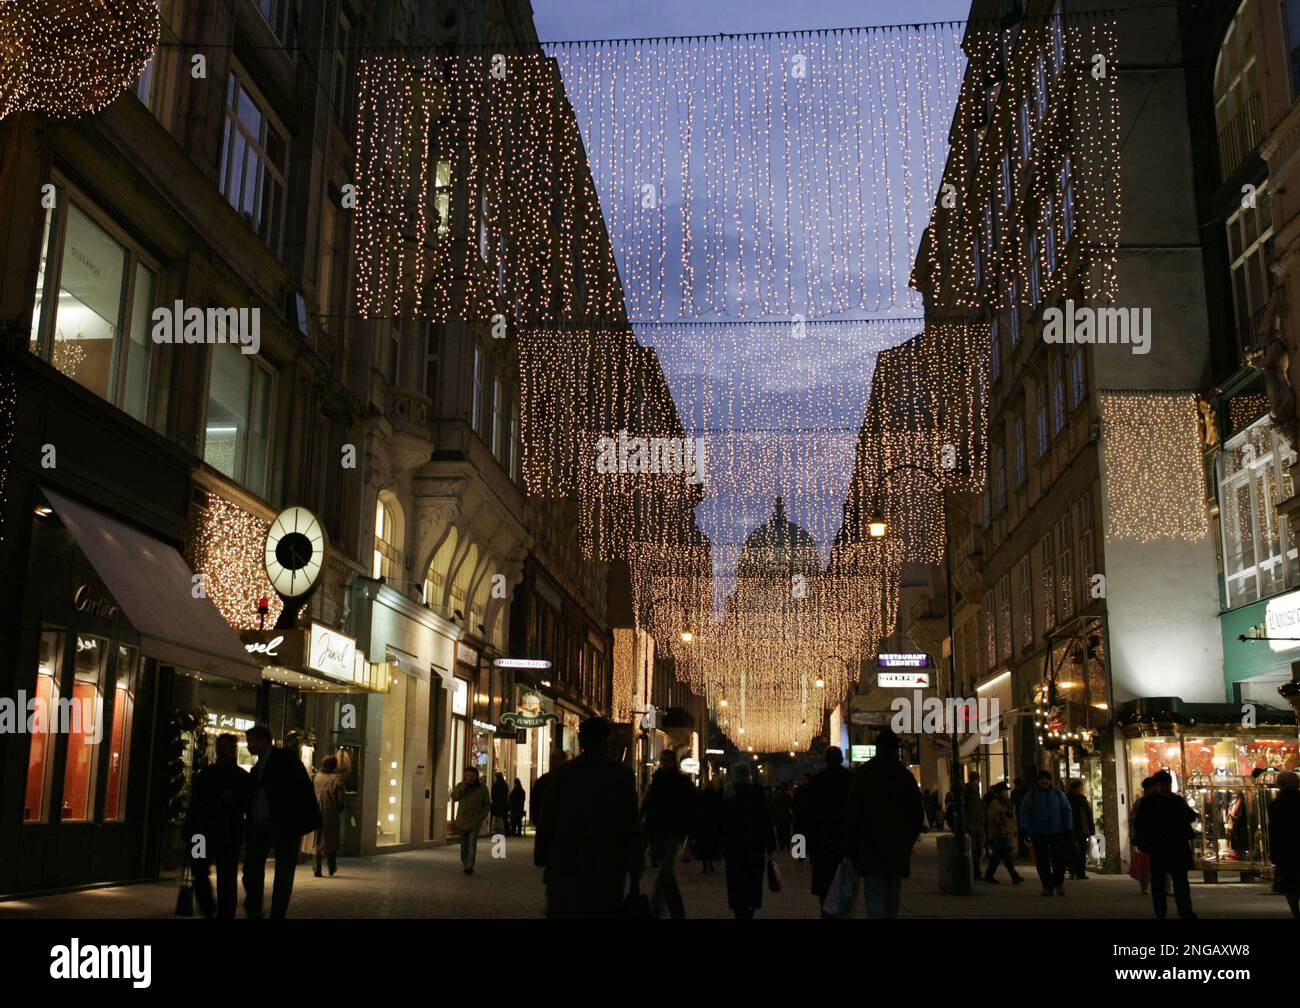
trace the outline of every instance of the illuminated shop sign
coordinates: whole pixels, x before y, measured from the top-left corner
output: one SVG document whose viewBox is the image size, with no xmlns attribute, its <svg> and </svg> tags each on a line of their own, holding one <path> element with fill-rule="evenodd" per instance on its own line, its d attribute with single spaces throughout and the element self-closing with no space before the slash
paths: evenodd
<svg viewBox="0 0 1300 1008">
<path fill-rule="evenodd" d="M 1271 650 L 1275 652 L 1287 651 L 1300 647 L 1300 591 L 1294 591 L 1271 599 L 1267 602 L 1265 621 Z"/>
<path fill-rule="evenodd" d="M 313 622 L 310 631 L 309 654 L 308 666 L 330 678 L 350 683 L 355 682 L 357 661 L 356 639 Z"/>
<path fill-rule="evenodd" d="M 541 727 L 551 722 L 560 720 L 557 715 L 543 709 L 543 698 L 538 692 L 524 689 L 519 693 L 518 710 L 503 714 L 501 718 L 502 726 L 515 729 L 525 729 Z"/>
<path fill-rule="evenodd" d="M 885 653 L 878 655 L 877 662 L 879 668 L 931 668 L 930 656 L 925 653 Z"/>
<path fill-rule="evenodd" d="M 878 673 L 877 681 L 879 687 L 890 688 L 922 688 L 931 686 L 931 675 L 927 672 L 904 673 L 898 672 L 885 673 Z"/>
<path fill-rule="evenodd" d="M 546 670 L 551 668 L 550 660 L 519 658 L 498 658 L 493 663 L 496 668 L 536 670 Z"/>
</svg>

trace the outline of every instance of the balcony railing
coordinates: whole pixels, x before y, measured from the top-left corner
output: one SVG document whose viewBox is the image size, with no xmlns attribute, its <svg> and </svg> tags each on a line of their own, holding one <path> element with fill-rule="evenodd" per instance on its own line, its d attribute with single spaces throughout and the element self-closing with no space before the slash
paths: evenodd
<svg viewBox="0 0 1300 1008">
<path fill-rule="evenodd" d="M 1262 113 L 1259 95 L 1255 94 L 1248 98 L 1244 109 L 1231 119 L 1219 133 L 1218 138 L 1221 172 L 1221 181 L 1226 181 L 1250 154 L 1254 152 L 1263 139 Z"/>
</svg>

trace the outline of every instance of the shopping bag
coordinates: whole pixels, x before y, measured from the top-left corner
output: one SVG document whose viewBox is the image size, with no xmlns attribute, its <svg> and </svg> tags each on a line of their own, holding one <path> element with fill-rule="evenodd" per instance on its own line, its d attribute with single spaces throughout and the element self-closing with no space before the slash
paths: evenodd
<svg viewBox="0 0 1300 1008">
<path fill-rule="evenodd" d="M 782 882 L 780 874 L 776 864 L 774 860 L 768 858 L 767 865 L 767 882 L 769 890 L 774 893 L 782 891 Z"/>
<path fill-rule="evenodd" d="M 837 870 L 823 906 L 824 913 L 832 917 L 846 917 L 850 916 L 857 901 L 860 885 L 860 878 L 856 869 L 849 860 L 844 859 Z"/>
</svg>

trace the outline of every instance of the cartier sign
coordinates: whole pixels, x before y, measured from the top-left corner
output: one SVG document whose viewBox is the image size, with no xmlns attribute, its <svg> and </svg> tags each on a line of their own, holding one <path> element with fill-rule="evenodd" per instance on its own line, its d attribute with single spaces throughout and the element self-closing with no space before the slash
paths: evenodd
<svg viewBox="0 0 1300 1008">
<path fill-rule="evenodd" d="M 73 606 L 76 611 L 104 619 L 111 620 L 119 610 L 116 605 L 104 598 L 94 595 L 88 585 L 83 584 L 76 589 L 73 596 Z"/>
</svg>

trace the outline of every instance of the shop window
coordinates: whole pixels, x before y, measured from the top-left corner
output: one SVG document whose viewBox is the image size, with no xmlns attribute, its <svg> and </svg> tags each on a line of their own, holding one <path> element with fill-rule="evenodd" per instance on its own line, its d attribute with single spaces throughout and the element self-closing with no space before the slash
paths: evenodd
<svg viewBox="0 0 1300 1008">
<path fill-rule="evenodd" d="M 38 664 L 34 695 L 38 717 L 30 724 L 28 764 L 23 818 L 23 822 L 44 822 L 48 820 L 54 756 L 55 726 L 51 720 L 56 714 L 60 695 L 59 682 L 63 638 L 63 634 L 52 630 L 44 630 L 40 638 Z"/>
<path fill-rule="evenodd" d="M 1228 608 L 1234 608 L 1275 594 L 1300 583 L 1300 560 L 1287 520 L 1276 512 L 1276 504 L 1294 495 L 1288 464 L 1294 453 L 1266 416 L 1225 443 L 1217 461 L 1225 590 Z"/>
<path fill-rule="evenodd" d="M 409 842 L 410 789 L 405 757 L 409 696 L 412 686 L 411 677 L 401 672 L 397 662 L 389 661 L 386 666 L 389 689 L 383 700 L 380 738 L 379 795 L 376 828 L 376 846 L 389 846 Z"/>
<path fill-rule="evenodd" d="M 59 188 L 56 206 L 46 213 L 29 348 L 68 377 L 144 423 L 147 414 L 152 340 L 149 335 L 157 285 L 157 271 L 144 262 L 137 248 L 68 196 L 66 188 Z"/>
<path fill-rule="evenodd" d="M 254 357 L 242 353 L 237 343 L 212 344 L 204 450 L 204 460 L 216 470 L 234 479 L 256 494 L 266 497 L 268 490 L 269 457 L 273 374 Z"/>
<path fill-rule="evenodd" d="M 110 747 L 104 817 L 104 821 L 122 821 L 125 817 L 125 798 L 128 779 L 128 766 L 138 669 L 138 651 L 132 647 L 118 645 L 116 649 L 115 688 L 112 704 L 112 722 L 109 740 Z"/>
<path fill-rule="evenodd" d="M 232 206 L 274 253 L 279 254 L 281 249 L 288 153 L 288 136 L 271 114 L 268 106 L 243 78 L 242 71 L 237 68 L 231 72 L 228 80 L 226 117 L 219 181 L 220 191 Z"/>
<path fill-rule="evenodd" d="M 68 734 L 61 817 L 65 821 L 89 821 L 93 818 L 100 738 L 102 734 L 103 687 L 107 660 L 108 642 L 102 638 L 78 634 L 76 638 L 72 695 L 65 724 L 59 725 Z"/>
</svg>

